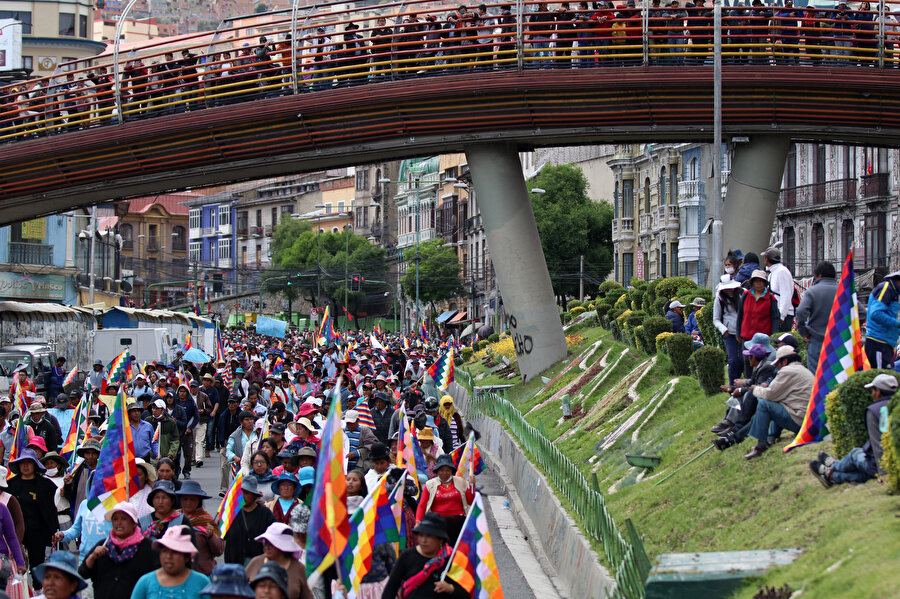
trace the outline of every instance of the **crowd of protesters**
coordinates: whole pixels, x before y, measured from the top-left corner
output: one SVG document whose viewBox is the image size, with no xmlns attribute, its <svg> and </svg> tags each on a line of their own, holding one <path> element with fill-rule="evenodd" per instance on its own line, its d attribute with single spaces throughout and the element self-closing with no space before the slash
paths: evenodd
<svg viewBox="0 0 900 599">
<path fill-rule="evenodd" d="M 19 414 L 9 396 L 0 397 L 0 411 L 4 424 L 0 445 L 11 476 L 0 468 L 0 561 L 12 564 L 10 571 L 0 571 L 11 591 L 28 580 L 49 599 L 76 597 L 89 585 L 95 599 L 166 597 L 172 599 L 201 597 L 328 598 L 345 589 L 332 568 L 321 577 L 308 579 L 303 558 L 308 536 L 318 534 L 309 528 L 323 429 L 332 403 L 342 405 L 348 513 L 352 513 L 384 476 L 390 490 L 406 471 L 396 467 L 401 413 L 416 430 L 425 461 L 414 484 L 406 484 L 403 502 L 407 549 L 398 554 L 393 543 L 378 544 L 357 597 L 470 597 L 460 585 L 440 575 L 475 495 L 475 477 L 460 478 L 452 453 L 465 444 L 467 432 L 451 396 L 441 393 L 426 372 L 447 342 L 404 349 L 399 337 L 348 332 L 341 344 L 315 344 L 310 333 L 292 333 L 284 341 L 244 331 L 225 332 L 220 361 L 198 365 L 184 360 L 179 350 L 169 363 L 141 363 L 133 356 L 133 377 L 121 380 L 135 456 L 140 491 L 108 511 L 88 509 L 88 500 L 108 422 L 106 396 L 119 392 L 102 363 L 96 362 L 81 388 L 57 394 L 50 410 L 23 368 L 16 375 L 10 395 L 23 392 L 30 400 L 26 414 Z M 73 426 L 75 403 L 91 399 L 87 436 L 70 459 L 62 455 L 67 431 Z M 238 483 L 245 503 L 223 536 L 215 516 L 217 500 Z M 220 454 L 221 483 L 208 494 L 191 476 L 192 469 L 214 466 L 213 452 Z M 28 444 L 10 457 L 18 419 Z M 66 377 L 64 366 L 52 376 Z"/>
<path fill-rule="evenodd" d="M 120 80 L 123 120 L 138 119 L 293 93 L 292 55 L 296 54 L 299 92 L 441 74 L 517 68 L 580 68 L 644 64 L 643 13 L 633 0 L 618 4 L 611 2 L 531 3 L 519 23 L 512 5 L 463 5 L 442 15 L 409 12 L 396 17 L 391 25 L 384 16 L 366 29 L 351 21 L 318 28 L 292 45 L 291 33 L 236 42 L 241 47 L 185 50 L 147 58 L 131 57 L 122 64 Z M 820 7 L 794 8 L 791 0 L 785 0 L 784 6 L 769 6 L 756 0 L 741 5 L 723 7 L 723 61 L 727 63 L 850 66 L 877 66 L 879 61 L 879 13 L 866 1 L 852 7 L 843 1 L 828 9 Z M 117 120 L 112 68 L 102 67 L 0 86 L 0 139 L 7 141 L 83 128 Z M 652 0 L 647 17 L 647 62 L 652 65 L 711 64 L 713 45 L 713 11 L 708 1 Z M 894 66 L 892 50 L 898 23 L 890 12 L 886 14 L 884 46 L 887 66 Z"/>
</svg>

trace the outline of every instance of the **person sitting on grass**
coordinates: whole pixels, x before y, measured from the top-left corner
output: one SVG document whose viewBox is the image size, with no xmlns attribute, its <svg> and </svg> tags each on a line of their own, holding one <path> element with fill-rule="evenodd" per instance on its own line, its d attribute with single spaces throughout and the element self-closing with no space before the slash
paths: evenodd
<svg viewBox="0 0 900 599">
<path fill-rule="evenodd" d="M 711 432 L 720 436 L 713 441 L 717 448 L 721 450 L 743 441 L 749 432 L 750 426 L 757 407 L 757 399 L 751 390 L 754 385 L 768 385 L 776 375 L 776 367 L 766 360 L 767 353 L 765 348 L 760 344 L 755 344 L 749 349 L 743 351 L 743 355 L 748 358 L 752 367 L 752 372 L 749 379 L 735 379 L 735 385 L 730 387 L 726 386 L 719 387 L 723 391 L 730 392 L 733 399 L 728 402 L 729 407 L 723 420 L 712 427 Z"/>
<path fill-rule="evenodd" d="M 867 407 L 865 419 L 868 436 L 868 441 L 862 448 L 856 447 L 840 460 L 836 460 L 825 452 L 820 452 L 815 460 L 810 461 L 809 466 L 812 472 L 826 489 L 836 484 L 855 482 L 864 483 L 881 473 L 880 462 L 883 451 L 881 443 L 882 433 L 880 423 L 882 419 L 882 411 L 886 409 L 888 403 L 897 390 L 898 382 L 895 376 L 888 374 L 880 374 L 864 387 L 870 390 L 873 402 Z"/>
<path fill-rule="evenodd" d="M 751 451 L 744 456 L 748 460 L 757 458 L 761 455 L 779 439 L 782 428 L 795 433 L 799 432 L 808 404 L 814 381 L 814 376 L 800 361 L 800 357 L 791 346 L 783 346 L 777 350 L 775 365 L 779 371 L 769 386 L 755 385 L 750 388 L 758 401 L 756 411 L 750 426 L 749 435 L 757 439 L 757 443 Z M 774 424 L 774 431 L 769 427 Z"/>
</svg>

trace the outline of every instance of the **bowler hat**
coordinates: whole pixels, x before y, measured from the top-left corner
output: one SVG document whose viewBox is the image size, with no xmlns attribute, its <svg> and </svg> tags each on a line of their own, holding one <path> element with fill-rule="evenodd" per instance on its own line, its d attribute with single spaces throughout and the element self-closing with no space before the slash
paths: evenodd
<svg viewBox="0 0 900 599">
<path fill-rule="evenodd" d="M 255 590 L 256 585 L 263 580 L 272 580 L 282 591 L 286 598 L 288 595 L 288 576 L 286 571 L 283 566 L 275 562 L 270 561 L 261 565 L 257 573 L 254 577 L 250 584 Z"/>
<path fill-rule="evenodd" d="M 240 564 L 218 564 L 213 569 L 209 578 L 210 580 L 209 584 L 199 591 L 201 596 L 222 595 L 226 596 L 243 597 L 250 599 L 255 598 L 255 593 L 249 585 L 249 580 L 245 570 Z"/>
<path fill-rule="evenodd" d="M 434 472 L 437 473 L 441 467 L 449 467 L 455 472 L 457 467 L 454 463 L 451 455 L 447 454 L 444 454 L 438 457 L 434 468 Z"/>
<path fill-rule="evenodd" d="M 85 589 L 88 585 L 84 579 L 78 572 L 78 562 L 75 556 L 67 551 L 61 551 L 52 552 L 45 562 L 36 566 L 32 569 L 33 577 L 38 583 L 42 582 L 47 569 L 55 569 L 61 571 L 70 578 L 77 581 L 77 590 L 80 591 Z"/>
<path fill-rule="evenodd" d="M 446 540 L 449 538 L 447 531 L 446 521 L 444 517 L 434 512 L 427 512 L 420 522 L 412 531 L 417 534 L 424 534 Z"/>
<path fill-rule="evenodd" d="M 174 493 L 179 496 L 189 495 L 190 496 L 195 496 L 201 499 L 208 499 L 211 497 L 205 493 L 198 482 L 193 480 L 186 480 L 182 482 L 181 488 Z"/>
</svg>

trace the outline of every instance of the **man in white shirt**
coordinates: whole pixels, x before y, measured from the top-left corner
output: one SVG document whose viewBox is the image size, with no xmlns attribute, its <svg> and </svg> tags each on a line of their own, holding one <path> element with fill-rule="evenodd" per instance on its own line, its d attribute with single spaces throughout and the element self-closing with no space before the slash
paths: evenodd
<svg viewBox="0 0 900 599">
<path fill-rule="evenodd" d="M 792 302 L 794 289 L 794 284 L 792 275 L 788 268 L 781 262 L 781 251 L 776 248 L 769 248 L 764 253 L 765 265 L 769 273 L 769 287 L 778 297 L 778 307 L 781 321 L 778 332 L 790 332 L 793 327 L 794 313 L 794 307 Z"/>
</svg>

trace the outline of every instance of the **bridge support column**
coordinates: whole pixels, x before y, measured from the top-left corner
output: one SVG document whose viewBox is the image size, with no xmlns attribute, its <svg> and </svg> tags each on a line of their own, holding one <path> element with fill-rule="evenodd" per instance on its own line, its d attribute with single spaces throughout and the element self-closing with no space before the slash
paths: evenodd
<svg viewBox="0 0 900 599">
<path fill-rule="evenodd" d="M 751 251 L 759 253 L 768 247 L 774 221 L 786 159 L 790 144 L 790 137 L 782 135 L 751 136 L 749 143 L 736 144 L 728 184 L 723 214 L 723 236 L 725 249 L 740 248 L 744 253 Z M 721 265 L 724 256 L 711 256 L 712 263 Z"/>
<path fill-rule="evenodd" d="M 547 267 L 517 152 L 511 144 L 491 143 L 467 147 L 465 151 L 477 194 L 481 217 L 508 319 L 507 323 L 514 342 L 521 374 L 531 379 L 566 355 L 567 349 Z"/>
</svg>

